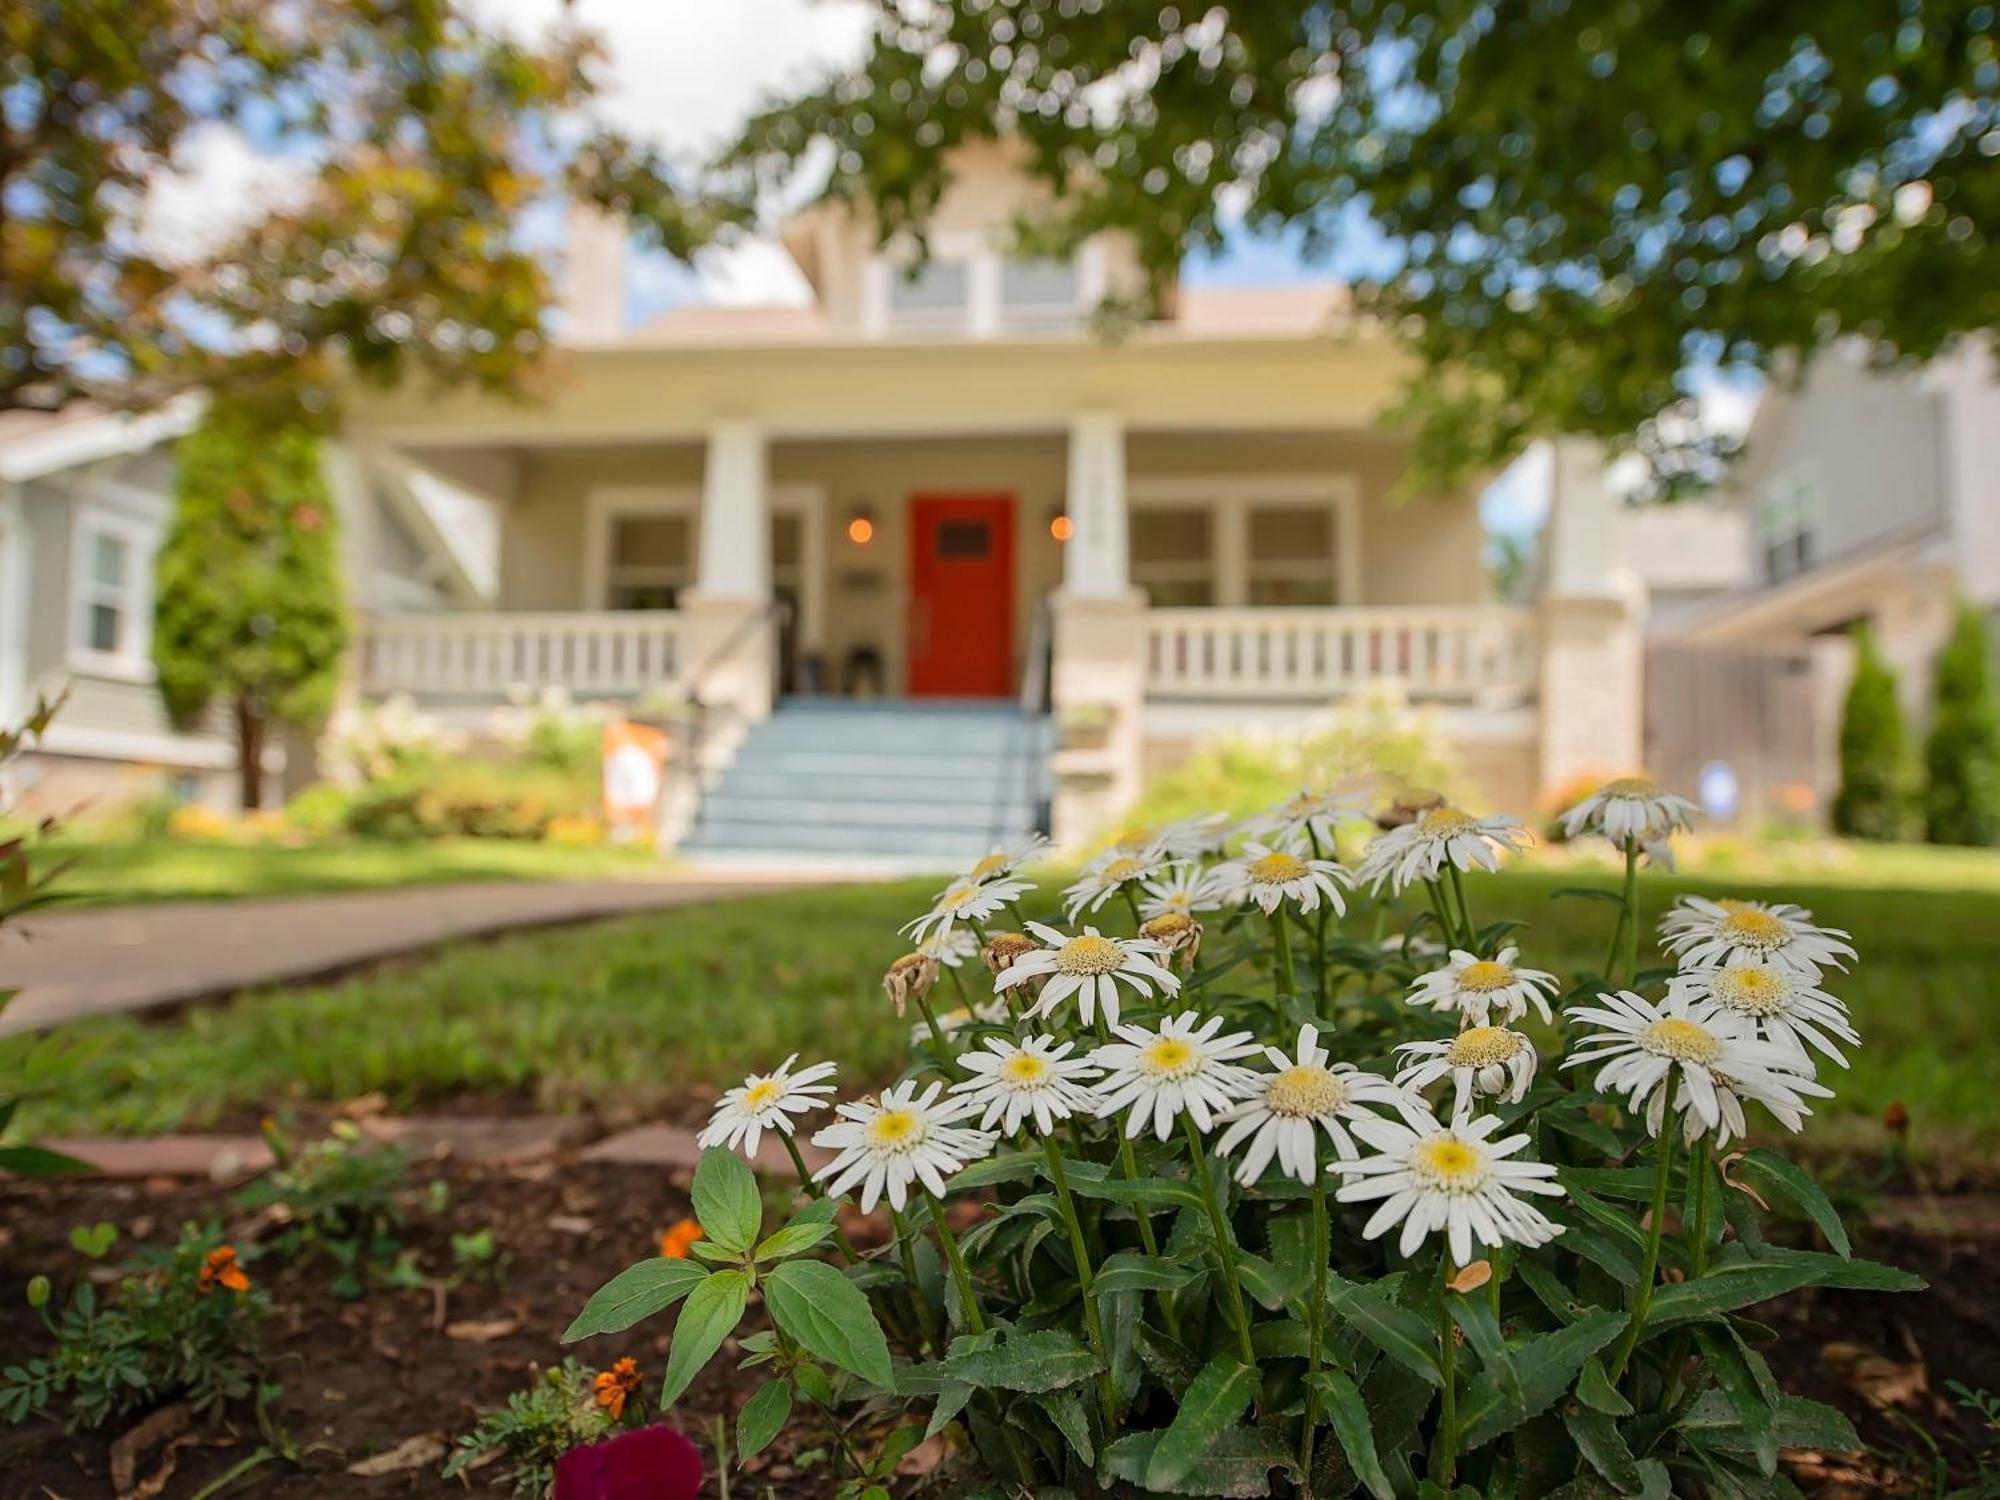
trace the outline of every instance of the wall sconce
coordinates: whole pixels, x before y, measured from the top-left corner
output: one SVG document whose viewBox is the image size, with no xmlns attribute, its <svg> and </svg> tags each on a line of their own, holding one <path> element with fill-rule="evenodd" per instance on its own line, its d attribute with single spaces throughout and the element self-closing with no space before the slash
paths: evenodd
<svg viewBox="0 0 2000 1500">
<path fill-rule="evenodd" d="M 1059 544 L 1068 542 L 1073 537 L 1075 530 L 1075 523 L 1066 513 L 1060 504 L 1051 508 L 1048 526 L 1050 536 Z"/>
<path fill-rule="evenodd" d="M 856 546 L 865 546 L 871 542 L 875 533 L 875 526 L 870 509 L 864 505 L 856 505 L 852 510 L 845 528 L 847 539 Z"/>
</svg>

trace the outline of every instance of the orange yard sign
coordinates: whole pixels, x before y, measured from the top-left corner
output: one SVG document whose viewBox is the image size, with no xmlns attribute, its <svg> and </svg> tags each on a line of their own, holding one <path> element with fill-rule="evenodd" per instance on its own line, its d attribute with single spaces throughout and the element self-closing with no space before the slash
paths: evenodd
<svg viewBox="0 0 2000 1500">
<path fill-rule="evenodd" d="M 606 825 L 622 839 L 649 834 L 663 787 L 669 743 L 667 734 L 658 728 L 621 721 L 611 721 L 605 724 L 603 739 L 603 797 Z"/>
</svg>

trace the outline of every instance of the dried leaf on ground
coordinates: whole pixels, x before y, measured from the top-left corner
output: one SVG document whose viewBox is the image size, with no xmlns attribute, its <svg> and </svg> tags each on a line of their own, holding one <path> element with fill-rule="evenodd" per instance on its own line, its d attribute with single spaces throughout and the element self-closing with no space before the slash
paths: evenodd
<svg viewBox="0 0 2000 1500">
<path fill-rule="evenodd" d="M 436 1433 L 424 1433 L 411 1436 L 392 1449 L 348 1465 L 346 1472 L 357 1477 L 376 1477 L 429 1467 L 443 1461 L 448 1451 L 446 1443 Z"/>
</svg>

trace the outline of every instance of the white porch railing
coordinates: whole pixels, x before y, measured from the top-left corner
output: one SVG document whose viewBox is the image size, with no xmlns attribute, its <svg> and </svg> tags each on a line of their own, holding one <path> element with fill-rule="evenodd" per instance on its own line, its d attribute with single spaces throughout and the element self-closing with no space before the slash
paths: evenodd
<svg viewBox="0 0 2000 1500">
<path fill-rule="evenodd" d="M 690 668 L 682 616 L 673 610 L 604 612 L 415 614 L 380 616 L 364 624 L 361 634 L 361 687 L 368 694 L 404 692 L 423 695 L 495 697 L 559 686 L 574 696 L 633 695 L 670 686 Z"/>
<path fill-rule="evenodd" d="M 1534 616 L 1529 610 L 1484 606 L 1429 607 L 1229 608 L 1157 608 L 1146 611 L 1145 680 L 1149 698 L 1317 701 L 1389 680 L 1403 685 L 1414 699 L 1504 700 L 1527 694 L 1535 680 Z"/>
</svg>

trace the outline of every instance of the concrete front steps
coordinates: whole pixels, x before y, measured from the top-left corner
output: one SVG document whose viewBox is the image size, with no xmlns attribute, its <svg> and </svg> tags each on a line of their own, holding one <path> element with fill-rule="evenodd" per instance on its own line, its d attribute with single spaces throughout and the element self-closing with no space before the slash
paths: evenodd
<svg viewBox="0 0 2000 1500">
<path fill-rule="evenodd" d="M 934 871 L 974 860 L 996 843 L 1024 837 L 1035 829 L 1045 798 L 1049 722 L 997 702 L 791 699 L 749 731 L 734 761 L 703 800 L 696 823 L 678 852 L 695 865 L 746 865 Z"/>
</svg>

